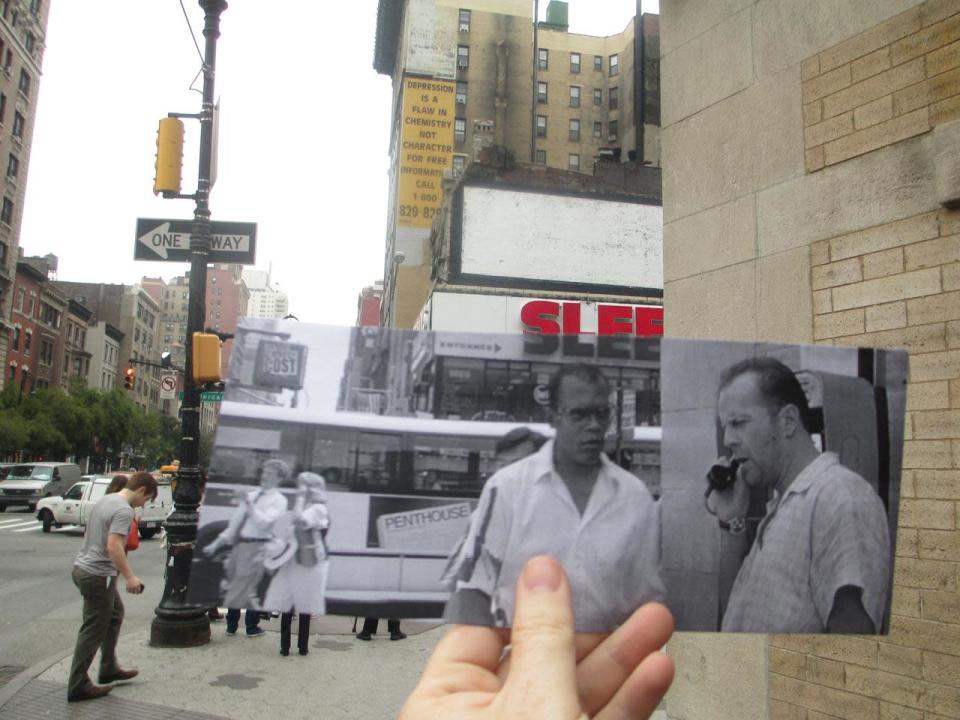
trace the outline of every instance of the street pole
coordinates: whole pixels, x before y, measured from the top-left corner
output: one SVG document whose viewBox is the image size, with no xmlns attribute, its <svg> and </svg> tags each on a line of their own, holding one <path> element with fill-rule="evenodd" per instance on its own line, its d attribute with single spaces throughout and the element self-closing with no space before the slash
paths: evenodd
<svg viewBox="0 0 960 720">
<path fill-rule="evenodd" d="M 198 0 L 206 15 L 203 33 L 205 40 L 203 98 L 202 103 L 198 182 L 194 220 L 191 237 L 191 267 L 183 401 L 181 412 L 182 429 L 180 459 L 174 495 L 174 509 L 165 524 L 167 535 L 167 556 L 164 591 L 151 626 L 150 645 L 162 647 L 188 647 L 206 644 L 210 639 L 210 624 L 204 608 L 187 602 L 188 581 L 196 540 L 202 476 L 199 464 L 200 429 L 200 389 L 194 382 L 192 363 L 192 340 L 194 332 L 204 332 L 206 272 L 211 245 L 209 198 L 213 127 L 216 42 L 219 37 L 220 15 L 227 7 L 227 0 Z"/>
</svg>

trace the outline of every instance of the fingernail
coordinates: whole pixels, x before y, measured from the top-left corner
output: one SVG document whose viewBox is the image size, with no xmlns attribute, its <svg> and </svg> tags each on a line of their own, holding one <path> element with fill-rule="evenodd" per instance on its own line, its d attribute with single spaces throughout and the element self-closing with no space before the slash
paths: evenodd
<svg viewBox="0 0 960 720">
<path fill-rule="evenodd" d="M 559 589 L 561 582 L 561 571 L 558 561 L 548 556 L 538 556 L 528 562 L 524 570 L 524 582 L 527 589 L 533 591 L 554 592 Z"/>
</svg>

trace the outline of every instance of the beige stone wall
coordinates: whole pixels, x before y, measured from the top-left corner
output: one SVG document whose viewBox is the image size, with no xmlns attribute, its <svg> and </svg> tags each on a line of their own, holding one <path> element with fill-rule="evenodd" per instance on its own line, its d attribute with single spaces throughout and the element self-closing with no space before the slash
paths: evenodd
<svg viewBox="0 0 960 720">
<path fill-rule="evenodd" d="M 807 58 L 801 65 L 805 157 L 807 171 L 813 171 L 926 132 L 937 125 L 960 117 L 960 8 L 953 0 L 925 3 L 900 14 L 845 41 Z"/>
<path fill-rule="evenodd" d="M 665 312 L 668 332 L 679 336 L 906 347 L 912 355 L 891 635 L 881 638 L 680 635 L 669 647 L 678 660 L 678 677 L 666 701 L 670 718 L 766 718 L 800 720 L 847 718 L 934 720 L 960 717 L 960 271 L 958 213 L 940 209 L 935 201 L 933 144 L 930 129 L 960 113 L 960 0 L 861 0 L 726 0 L 722 3 L 664 0 L 661 4 L 663 119 Z"/>
</svg>

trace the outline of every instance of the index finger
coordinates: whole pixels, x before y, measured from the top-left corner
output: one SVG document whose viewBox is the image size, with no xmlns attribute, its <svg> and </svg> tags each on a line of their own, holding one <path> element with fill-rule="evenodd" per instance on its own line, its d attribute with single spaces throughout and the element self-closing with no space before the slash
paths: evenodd
<svg viewBox="0 0 960 720">
<path fill-rule="evenodd" d="M 674 625 L 672 616 L 666 607 L 658 603 L 648 603 L 639 608 L 624 624 L 602 642 L 577 665 L 578 692 L 585 711 L 592 716 L 606 706 L 631 674 L 647 656 L 660 650 L 666 643 L 673 631 Z"/>
</svg>

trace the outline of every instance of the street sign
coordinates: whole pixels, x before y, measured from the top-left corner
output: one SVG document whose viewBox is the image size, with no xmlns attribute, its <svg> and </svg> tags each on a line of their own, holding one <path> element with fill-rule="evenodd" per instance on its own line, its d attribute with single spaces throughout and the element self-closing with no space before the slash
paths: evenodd
<svg viewBox="0 0 960 720">
<path fill-rule="evenodd" d="M 160 379 L 160 399 L 173 399 L 176 393 L 177 377 L 174 373 L 169 375 L 162 375 Z"/>
<path fill-rule="evenodd" d="M 201 391 L 201 402 L 222 402 L 224 393 L 223 391 Z M 182 402 L 184 394 L 181 390 L 177 395 L 178 400 Z"/>
<path fill-rule="evenodd" d="M 193 220 L 171 219 L 137 218 L 134 260 L 182 262 L 190 263 L 191 259 L 190 245 Z M 208 263 L 255 264 L 256 223 L 211 221 L 211 247 Z"/>
</svg>

